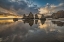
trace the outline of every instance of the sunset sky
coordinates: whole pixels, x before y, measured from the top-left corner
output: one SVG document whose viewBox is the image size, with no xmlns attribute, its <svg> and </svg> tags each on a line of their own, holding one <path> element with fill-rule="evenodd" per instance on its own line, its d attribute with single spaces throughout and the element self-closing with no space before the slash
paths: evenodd
<svg viewBox="0 0 64 42">
<path fill-rule="evenodd" d="M 29 14 L 27 13 L 32 12 L 33 14 L 40 13 L 38 14 L 50 15 L 55 12 L 59 11 L 60 10 L 64 10 L 64 0 L 0 0 L 0 12 L 5 12 L 9 11 L 7 12 L 11 11 L 17 14 Z M 3 11 L 1 10 L 4 9 Z"/>
</svg>

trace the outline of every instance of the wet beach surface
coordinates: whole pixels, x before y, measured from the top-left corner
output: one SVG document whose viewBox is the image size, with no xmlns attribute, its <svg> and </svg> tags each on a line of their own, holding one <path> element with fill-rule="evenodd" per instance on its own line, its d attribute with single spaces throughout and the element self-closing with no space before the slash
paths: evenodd
<svg viewBox="0 0 64 42">
<path fill-rule="evenodd" d="M 50 19 L 44 20 L 21 20 L 21 19 L 15 22 L 11 19 L 9 20 L 0 20 L 0 42 L 64 42 L 64 22 L 60 21 L 52 21 L 51 19 L 49 20 Z"/>
</svg>

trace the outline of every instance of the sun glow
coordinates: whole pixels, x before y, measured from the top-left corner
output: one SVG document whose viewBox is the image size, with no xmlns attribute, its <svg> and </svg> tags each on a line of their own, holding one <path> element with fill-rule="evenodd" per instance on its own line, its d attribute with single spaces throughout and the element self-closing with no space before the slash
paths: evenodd
<svg viewBox="0 0 64 42">
<path fill-rule="evenodd" d="M 0 16 L 0 18 L 22 18 L 22 16 Z"/>
<path fill-rule="evenodd" d="M 9 18 L 19 18 L 16 16 L 6 16 Z"/>
</svg>

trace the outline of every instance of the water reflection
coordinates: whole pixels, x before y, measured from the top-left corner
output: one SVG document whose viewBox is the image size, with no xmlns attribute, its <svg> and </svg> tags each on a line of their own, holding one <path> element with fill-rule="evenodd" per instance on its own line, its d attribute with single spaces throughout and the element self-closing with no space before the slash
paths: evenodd
<svg viewBox="0 0 64 42">
<path fill-rule="evenodd" d="M 29 23 L 30 27 L 31 26 L 34 24 L 34 20 L 33 19 L 27 20 L 29 19 L 25 19 L 24 21 L 23 19 L 24 23 Z"/>
<path fill-rule="evenodd" d="M 38 20 L 35 20 L 35 24 L 39 23 L 38 22 Z"/>
<path fill-rule="evenodd" d="M 0 20 L 0 25 L 3 24 L 9 24 L 15 22 L 12 20 Z"/>
<path fill-rule="evenodd" d="M 52 21 L 53 24 L 57 24 L 57 26 L 64 26 L 64 22 L 58 21 Z"/>
<path fill-rule="evenodd" d="M 14 23 L 15 22 L 18 21 L 18 18 L 13 18 Z"/>
<path fill-rule="evenodd" d="M 12 24 L 8 24 L 8 25 L 6 25 L 0 28 L 0 38 L 2 39 L 0 41 L 2 41 L 2 42 L 21 42 L 23 38 L 25 38 L 26 35 L 28 31 L 29 26 L 28 25 L 24 25 L 24 23 L 22 23 L 20 20 L 19 22 L 13 22 Z M 28 27 L 27 26 L 28 26 Z M 27 27 L 27 28 L 26 28 Z"/>
<path fill-rule="evenodd" d="M 56 25 L 54 25 L 58 22 L 53 22 L 52 24 L 51 20 L 45 20 L 47 21 L 41 20 L 19 20 L 15 22 L 12 20 L 14 19 L 10 20 L 1 20 L 0 21 L 3 21 L 1 22 L 0 23 L 2 23 L 5 25 L 0 24 L 0 42 L 64 42 L 64 25 L 61 27 L 60 27 Z M 6 23 L 8 22 L 10 24 L 5 24 Z M 59 24 L 61 24 L 60 21 Z M 2 22 L 4 21 L 5 23 Z"/>
<path fill-rule="evenodd" d="M 45 20 L 41 20 L 41 21 L 42 26 L 45 22 Z"/>
<path fill-rule="evenodd" d="M 29 23 L 30 27 L 31 26 L 35 23 L 36 25 L 38 22 L 38 20 L 29 19 L 31 20 L 26 19 L 22 21 L 24 21 L 24 23 Z M 45 20 L 40 20 L 42 25 L 45 23 Z"/>
</svg>

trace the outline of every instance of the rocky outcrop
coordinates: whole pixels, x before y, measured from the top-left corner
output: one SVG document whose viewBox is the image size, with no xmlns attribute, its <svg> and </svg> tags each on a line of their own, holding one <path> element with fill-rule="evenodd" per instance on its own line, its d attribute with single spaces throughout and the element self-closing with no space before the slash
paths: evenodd
<svg viewBox="0 0 64 42">
<path fill-rule="evenodd" d="M 30 18 L 28 19 L 34 19 L 34 17 L 32 13 L 33 12 L 30 12 L 28 17 Z"/>
<path fill-rule="evenodd" d="M 35 14 L 35 19 L 39 19 L 37 14 Z"/>
<path fill-rule="evenodd" d="M 18 18 L 13 18 L 14 23 L 15 22 L 18 21 Z"/>
<path fill-rule="evenodd" d="M 58 13 L 53 13 L 52 16 L 53 19 L 64 18 L 64 11 L 62 10 L 60 11 L 56 12 Z"/>
<path fill-rule="evenodd" d="M 24 13 L 23 18 L 24 19 L 34 19 L 34 17 L 31 11 L 27 17 Z"/>
<path fill-rule="evenodd" d="M 46 20 L 46 19 L 42 13 L 42 15 L 40 19 L 42 20 Z"/>
<path fill-rule="evenodd" d="M 53 24 L 57 24 L 57 26 L 64 26 L 64 22 L 58 21 L 52 21 Z"/>
</svg>

